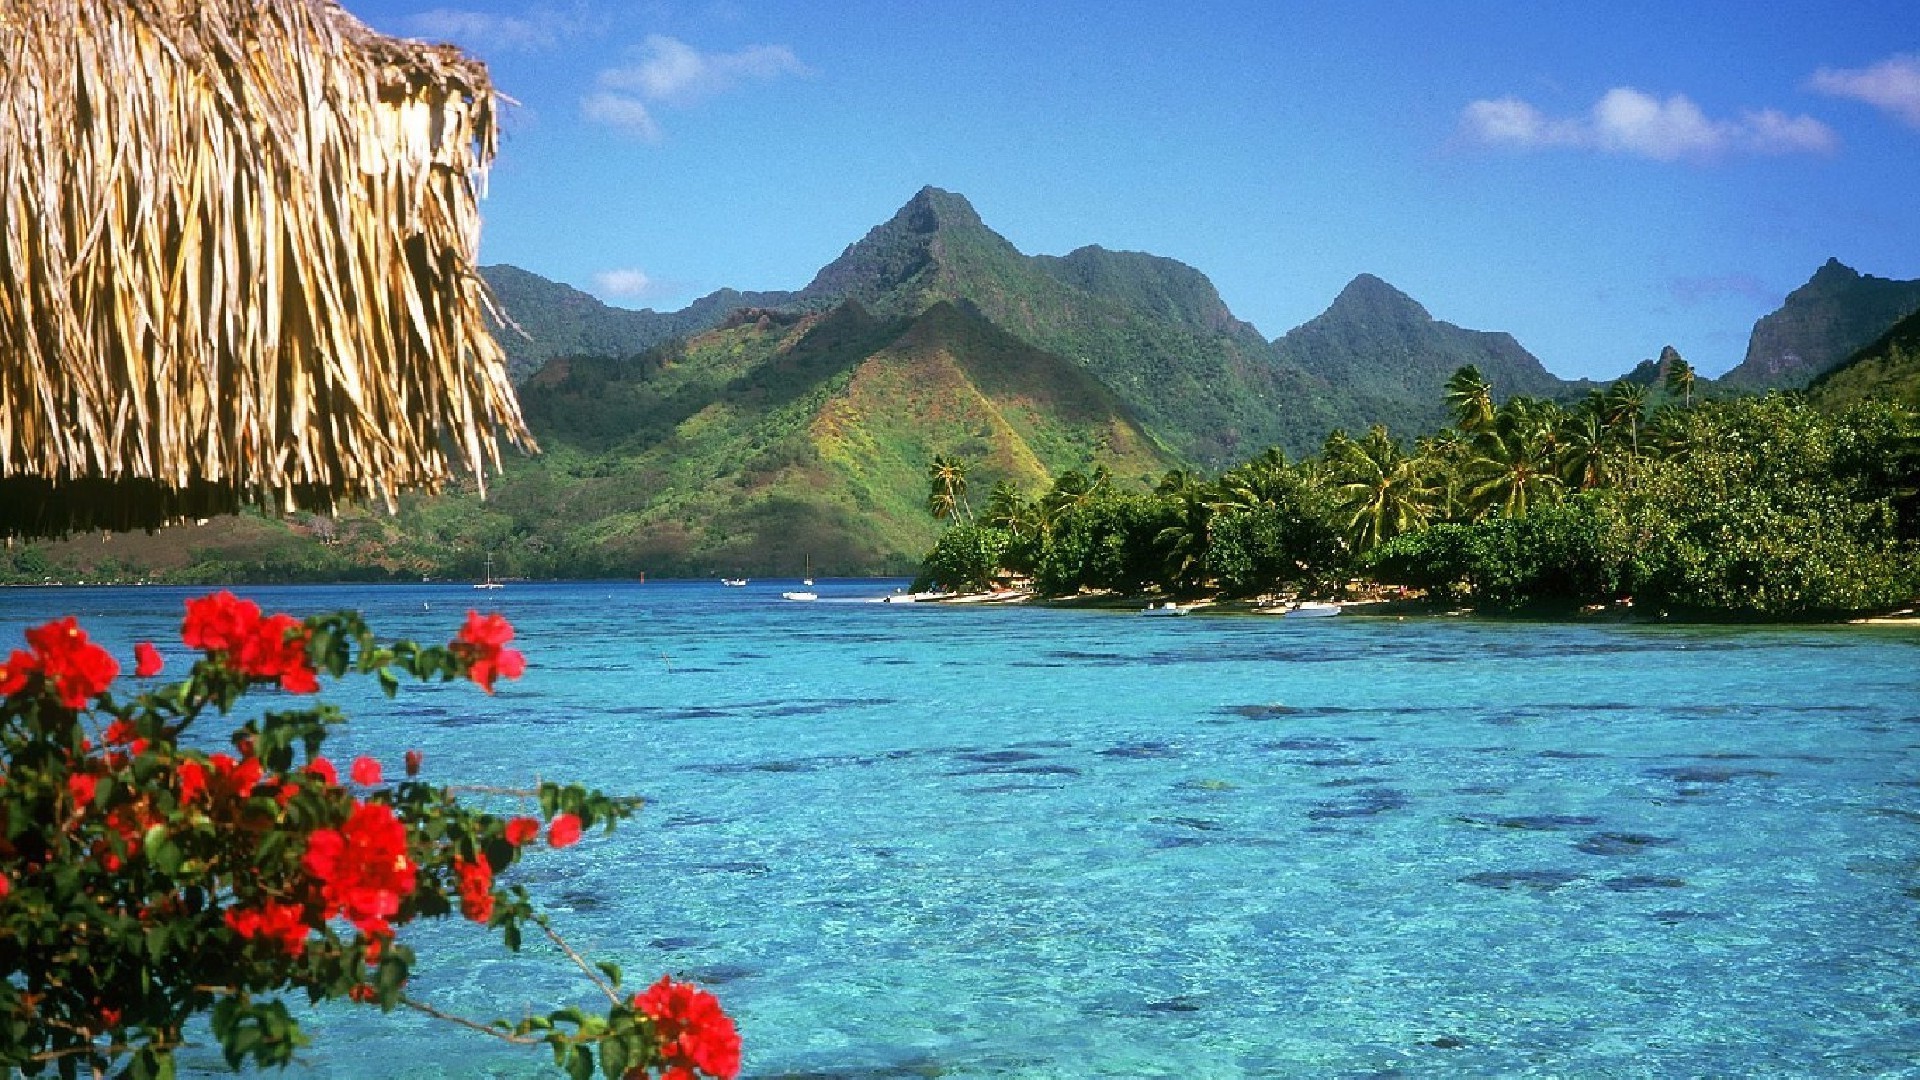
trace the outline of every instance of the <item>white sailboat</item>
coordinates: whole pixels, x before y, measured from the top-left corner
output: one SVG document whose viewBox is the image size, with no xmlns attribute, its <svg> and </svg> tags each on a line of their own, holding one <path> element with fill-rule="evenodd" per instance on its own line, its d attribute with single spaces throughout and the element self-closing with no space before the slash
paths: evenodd
<svg viewBox="0 0 1920 1080">
<path fill-rule="evenodd" d="M 475 589 L 498 589 L 503 587 L 503 583 L 493 579 L 492 566 L 493 562 L 491 554 L 487 554 L 485 562 L 485 573 L 483 582 L 473 584 Z"/>
</svg>

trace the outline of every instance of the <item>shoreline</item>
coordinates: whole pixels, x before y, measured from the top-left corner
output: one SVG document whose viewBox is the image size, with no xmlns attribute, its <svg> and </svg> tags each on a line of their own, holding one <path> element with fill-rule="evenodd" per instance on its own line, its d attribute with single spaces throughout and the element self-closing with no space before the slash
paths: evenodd
<svg viewBox="0 0 1920 1080">
<path fill-rule="evenodd" d="M 1339 604 L 1339 617 L 1408 619 L 1466 618 L 1511 622 L 1729 626 L 1784 626 L 1803 625 L 1842 626 L 1920 627 L 1920 606 L 1867 615 L 1783 618 L 1637 610 L 1629 602 L 1606 605 L 1558 606 L 1516 610 L 1485 610 L 1470 604 L 1416 597 L 1366 598 L 1349 601 L 1280 600 L 1268 597 L 1245 599 L 1202 598 L 1190 601 L 1169 601 L 1158 596 L 1090 593 L 1067 597 L 1045 597 L 1030 591 L 1006 590 L 984 593 L 958 593 L 926 598 L 923 603 L 962 605 L 1020 605 L 1052 608 L 1144 613 L 1159 604 L 1178 603 L 1182 615 L 1284 617 L 1299 603 L 1316 602 Z"/>
</svg>

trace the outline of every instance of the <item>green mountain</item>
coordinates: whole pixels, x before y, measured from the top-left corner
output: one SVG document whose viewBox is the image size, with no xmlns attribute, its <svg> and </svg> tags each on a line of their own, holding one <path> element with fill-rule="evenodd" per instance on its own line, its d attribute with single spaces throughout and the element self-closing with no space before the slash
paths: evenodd
<svg viewBox="0 0 1920 1080">
<path fill-rule="evenodd" d="M 1815 402 L 1824 406 L 1837 407 L 1871 399 L 1897 400 L 1911 408 L 1920 409 L 1920 310 L 1902 319 L 1872 343 L 1860 350 L 1841 365 L 1816 378 L 1807 391 Z"/>
<path fill-rule="evenodd" d="M 1808 282 L 1788 295 L 1781 308 L 1756 322 L 1744 360 L 1718 380 L 1723 385 L 1744 390 L 1805 387 L 1818 376 L 1842 364 L 1920 306 L 1920 280 L 1902 281 L 1863 275 L 1831 258 Z"/>
<path fill-rule="evenodd" d="M 1114 390 L 1180 458 L 1213 467 L 1224 466 L 1276 443 L 1300 450 L 1319 438 L 1302 434 L 1328 426 L 1330 389 L 1275 362 L 1271 348 L 1252 327 L 1233 318 L 1204 274 L 1176 262 L 1147 255 L 1085 248 L 1063 257 L 1027 256 L 987 227 L 964 197 L 928 187 L 820 272 L 799 295 L 804 304 L 856 299 L 877 313 L 911 315 L 943 300 L 961 305 L 1036 348 L 1076 361 Z"/>
<path fill-rule="evenodd" d="M 980 496 L 999 479 L 1036 492 L 1062 471 L 1104 464 L 1126 483 L 1145 484 L 1173 465 L 1123 402 L 1079 366 L 1013 338 L 970 310 L 942 300 L 913 317 L 878 314 L 851 300 L 817 312 L 742 310 L 721 326 L 628 361 L 584 358 L 555 360 L 522 388 L 522 405 L 548 453 L 509 471 L 489 505 L 543 507 L 539 529 L 555 547 L 554 565 L 595 574 L 797 573 L 807 566 L 822 574 L 909 570 L 939 530 L 925 509 L 927 463 L 936 455 L 958 456 L 974 464 L 970 482 Z"/>
<path fill-rule="evenodd" d="M 1468 330 L 1433 318 L 1423 306 L 1379 278 L 1363 273 L 1352 280 L 1324 313 L 1285 334 L 1273 344 L 1279 358 L 1335 389 L 1336 417 L 1349 430 L 1359 431 L 1375 423 L 1386 423 L 1396 432 L 1425 432 L 1448 423 L 1443 392 L 1447 379 L 1464 365 L 1476 365 L 1502 398 L 1515 394 L 1557 397 L 1580 385 L 1556 378 L 1509 334 Z"/>
<path fill-rule="evenodd" d="M 727 288 L 707 295 L 680 311 L 667 313 L 610 307 L 591 295 L 508 264 L 499 264 L 479 268 L 508 323 L 496 323 L 495 335 L 508 356 L 510 377 L 518 384 L 554 357 L 585 355 L 622 357 L 633 355 L 668 340 L 712 328 L 741 307 L 776 307 L 792 302 L 794 294 L 782 292 L 741 292 Z"/>
</svg>

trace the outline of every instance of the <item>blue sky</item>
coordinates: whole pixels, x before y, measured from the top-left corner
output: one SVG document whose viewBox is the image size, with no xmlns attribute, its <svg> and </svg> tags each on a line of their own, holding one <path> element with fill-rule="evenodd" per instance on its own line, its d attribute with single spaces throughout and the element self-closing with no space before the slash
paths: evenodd
<svg viewBox="0 0 1920 1080">
<path fill-rule="evenodd" d="M 1910 2 L 1523 3 L 1519 2 L 1011 3 L 682 3 L 633 0 L 344 0 L 346 8 L 384 32 L 457 43 L 487 60 L 512 106 L 486 204 L 482 261 L 512 263 L 624 306 L 673 310 L 716 288 L 794 289 L 928 183 L 969 197 L 987 223 L 1026 253 L 1060 254 L 1087 243 L 1172 256 L 1207 273 L 1235 313 L 1271 338 L 1320 313 L 1354 274 L 1375 273 L 1423 303 L 1436 317 L 1475 329 L 1509 331 L 1561 376 L 1613 377 L 1670 343 L 1710 375 L 1740 361 L 1751 326 L 1830 256 L 1877 277 L 1920 278 L 1920 14 Z"/>
</svg>

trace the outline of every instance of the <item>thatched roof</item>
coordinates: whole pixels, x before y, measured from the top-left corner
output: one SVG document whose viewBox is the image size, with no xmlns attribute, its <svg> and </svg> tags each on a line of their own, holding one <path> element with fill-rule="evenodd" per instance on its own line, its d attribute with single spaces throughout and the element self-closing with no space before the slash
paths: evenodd
<svg viewBox="0 0 1920 1080">
<path fill-rule="evenodd" d="M 495 147 L 495 97 L 484 66 L 452 49 L 379 36 L 328 0 L 0 0 L 0 390 L 0 537 L 143 527 L 259 504 L 326 511 L 338 500 L 380 499 L 498 466 L 499 440 L 530 446 L 498 346 L 484 324 L 487 295 L 476 270 L 479 188 Z"/>
</svg>

